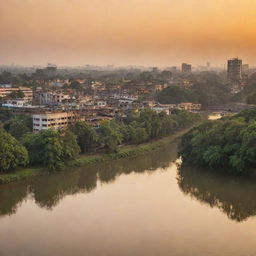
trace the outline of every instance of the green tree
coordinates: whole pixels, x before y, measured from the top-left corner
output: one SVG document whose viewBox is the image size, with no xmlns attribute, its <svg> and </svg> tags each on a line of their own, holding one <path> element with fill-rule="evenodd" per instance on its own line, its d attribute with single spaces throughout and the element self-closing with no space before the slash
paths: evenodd
<svg viewBox="0 0 256 256">
<path fill-rule="evenodd" d="M 256 104 L 256 92 L 253 93 L 248 96 L 246 102 L 247 100 L 247 104 Z"/>
<path fill-rule="evenodd" d="M 0 123 L 3 123 L 9 120 L 13 115 L 11 111 L 12 110 L 10 110 L 6 108 L 0 107 Z"/>
<path fill-rule="evenodd" d="M 77 136 L 77 141 L 82 153 L 89 152 L 93 151 L 97 145 L 97 143 L 98 139 L 97 134 L 94 128 L 85 122 L 78 122 L 76 123 L 70 127 L 71 131 Z"/>
<path fill-rule="evenodd" d="M 199 165 L 204 165 L 212 167 L 228 167 L 227 170 L 231 170 L 234 172 L 245 172 L 248 168 L 252 168 L 256 166 L 256 112 L 256 108 L 252 108 L 231 117 L 222 118 L 221 120 L 211 121 L 207 121 L 197 127 L 193 128 L 183 136 L 180 145 L 179 155 L 181 156 L 184 162 L 190 162 Z"/>
<path fill-rule="evenodd" d="M 70 87 L 71 88 L 75 90 L 82 91 L 83 89 L 83 88 L 80 82 L 79 82 L 75 80 L 71 82 Z"/>
<path fill-rule="evenodd" d="M 13 137 L 5 131 L 2 129 L 0 129 L 0 171 L 5 172 L 3 171 L 7 171 L 14 170 L 16 167 L 21 166 L 25 166 L 28 162 L 28 153 L 25 147 L 24 147 Z"/>
<path fill-rule="evenodd" d="M 30 117 L 26 115 L 16 115 L 10 120 L 4 124 L 4 129 L 17 139 L 20 140 L 24 134 L 28 133 L 32 131 L 32 122 L 31 117 Z"/>
<path fill-rule="evenodd" d="M 14 99 L 21 99 L 25 97 L 25 93 L 24 95 L 23 91 L 19 90 L 20 91 L 14 91 L 10 93 L 7 97 L 7 98 Z"/>
<path fill-rule="evenodd" d="M 63 158 L 66 159 L 75 159 L 75 158 L 80 152 L 81 151 L 79 146 L 77 142 L 77 137 L 74 133 L 67 129 L 68 130 L 61 131 L 61 135 L 63 148 Z"/>
<path fill-rule="evenodd" d="M 78 146 L 76 142 L 76 137 L 69 131 L 58 131 L 50 129 L 48 130 L 43 130 L 36 134 L 30 134 L 24 137 L 24 144 L 28 150 L 31 164 L 38 164 L 43 165 L 53 170 L 61 168 L 67 160 L 73 159 L 78 154 L 79 150 Z"/>
<path fill-rule="evenodd" d="M 114 121 L 109 121 L 111 122 L 106 121 L 108 122 L 103 122 L 100 126 L 98 130 L 98 132 L 101 144 L 110 152 L 114 152 L 117 150 L 117 146 L 122 143 L 122 134 L 121 134 L 119 125 Z"/>
</svg>

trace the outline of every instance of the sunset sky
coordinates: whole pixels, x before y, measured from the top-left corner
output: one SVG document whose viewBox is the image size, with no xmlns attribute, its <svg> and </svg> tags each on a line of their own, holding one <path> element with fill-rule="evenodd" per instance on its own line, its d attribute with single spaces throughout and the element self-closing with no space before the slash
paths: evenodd
<svg viewBox="0 0 256 256">
<path fill-rule="evenodd" d="M 12 63 L 26 65 L 54 63 L 59 65 L 112 64 L 117 65 L 140 64 L 150 66 L 154 65 L 161 66 L 167 66 L 178 65 L 182 62 L 189 62 L 195 65 L 203 65 L 208 61 L 215 65 L 223 65 L 228 57 L 241 57 L 244 61 L 252 65 L 256 64 L 256 0 L 0 0 L 0 64 L 8 64 Z"/>
</svg>

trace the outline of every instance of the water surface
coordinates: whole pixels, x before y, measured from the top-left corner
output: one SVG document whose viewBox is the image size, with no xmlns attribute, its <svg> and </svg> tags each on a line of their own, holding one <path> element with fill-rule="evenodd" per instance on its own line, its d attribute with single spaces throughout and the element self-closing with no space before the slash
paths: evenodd
<svg viewBox="0 0 256 256">
<path fill-rule="evenodd" d="M 203 256 L 208 255 L 225 256 L 256 255 L 256 182 L 255 178 L 245 178 L 226 175 L 189 166 L 181 166 L 176 155 L 177 143 L 172 143 L 164 148 L 146 155 L 97 165 L 43 177 L 37 177 L 25 182 L 14 183 L 0 186 L 0 256 L 55 255 L 75 255 L 102 256 L 109 255 L 113 256 L 128 255 L 152 256 L 158 255 Z"/>
</svg>

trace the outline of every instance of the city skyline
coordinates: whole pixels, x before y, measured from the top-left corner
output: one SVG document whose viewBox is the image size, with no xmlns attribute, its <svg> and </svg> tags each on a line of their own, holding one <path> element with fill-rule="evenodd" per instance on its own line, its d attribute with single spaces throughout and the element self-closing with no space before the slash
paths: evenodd
<svg viewBox="0 0 256 256">
<path fill-rule="evenodd" d="M 63 66 L 79 66 L 87 64 L 98 65 L 112 64 L 118 66 L 134 65 L 155 66 L 173 66 L 183 62 L 190 63 L 194 66 L 204 65 L 209 61 L 214 66 L 223 66 L 227 59 L 238 56 L 250 65 L 254 65 L 256 37 L 253 32 L 256 27 L 255 14 L 256 2 L 252 0 L 238 1 L 240 0 L 214 1 L 206 0 L 202 2 L 195 0 L 142 0 L 138 1 L 132 0 L 124 1 L 110 0 L 104 1 L 96 0 L 92 1 L 84 0 L 32 0 L 19 1 L 15 0 L 0 0 L 0 24 L 1 34 L 0 65 L 4 65 L 14 63 L 18 65 L 44 65 L 48 62 Z"/>
</svg>

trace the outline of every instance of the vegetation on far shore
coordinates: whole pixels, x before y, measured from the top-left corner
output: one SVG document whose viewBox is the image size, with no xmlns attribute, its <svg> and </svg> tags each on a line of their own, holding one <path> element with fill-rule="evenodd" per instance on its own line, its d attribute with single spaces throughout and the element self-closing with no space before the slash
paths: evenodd
<svg viewBox="0 0 256 256">
<path fill-rule="evenodd" d="M 156 150 L 171 142 L 180 137 L 185 130 L 181 130 L 181 131 L 169 136 L 153 141 L 141 144 L 142 145 L 128 145 L 120 146 L 117 152 L 113 153 L 106 153 L 87 155 L 89 154 L 80 154 L 75 160 L 66 161 L 63 170 L 67 170 L 68 168 L 75 167 L 81 167 L 106 161 L 115 160 L 123 158 L 132 157 L 145 154 L 154 150 Z M 52 171 L 39 166 L 37 167 L 28 167 L 20 168 L 14 172 L 0 174 L 0 184 L 4 184 L 8 183 L 27 179 L 36 176 L 40 176 L 50 174 Z"/>
<path fill-rule="evenodd" d="M 256 107 L 243 111 L 233 116 L 225 117 L 221 119 L 212 121 L 206 121 L 183 135 L 179 149 L 179 154 L 184 162 L 186 162 L 202 166 L 208 166 L 214 168 L 225 167 L 220 170 L 238 173 L 245 173 L 249 170 L 256 167 Z"/>
<path fill-rule="evenodd" d="M 49 172 L 62 169 L 71 164 L 72 166 L 87 163 L 100 161 L 104 158 L 111 159 L 115 159 L 137 154 L 138 153 L 151 150 L 156 141 L 151 145 L 143 145 L 139 147 L 134 146 L 153 141 L 173 134 L 192 125 L 201 120 L 201 116 L 198 114 L 175 110 L 169 117 L 165 112 L 157 113 L 148 109 L 137 112 L 131 112 L 126 119 L 121 121 L 115 120 L 101 123 L 100 127 L 96 129 L 84 122 L 78 122 L 70 126 L 66 129 L 57 131 L 52 129 L 45 130 L 35 134 L 29 131 L 30 125 L 26 116 L 12 116 L 8 111 L 4 110 L 0 115 L 4 128 L 0 128 L 1 153 L 0 160 L 0 170 L 3 173 L 0 178 L 0 183 L 4 180 L 18 180 L 27 176 L 33 176 L 35 172 L 31 171 L 32 169 L 37 171 L 43 168 Z M 27 166 L 32 167 L 21 171 L 16 171 Z M 42 168 L 33 168 L 37 166 Z"/>
</svg>

